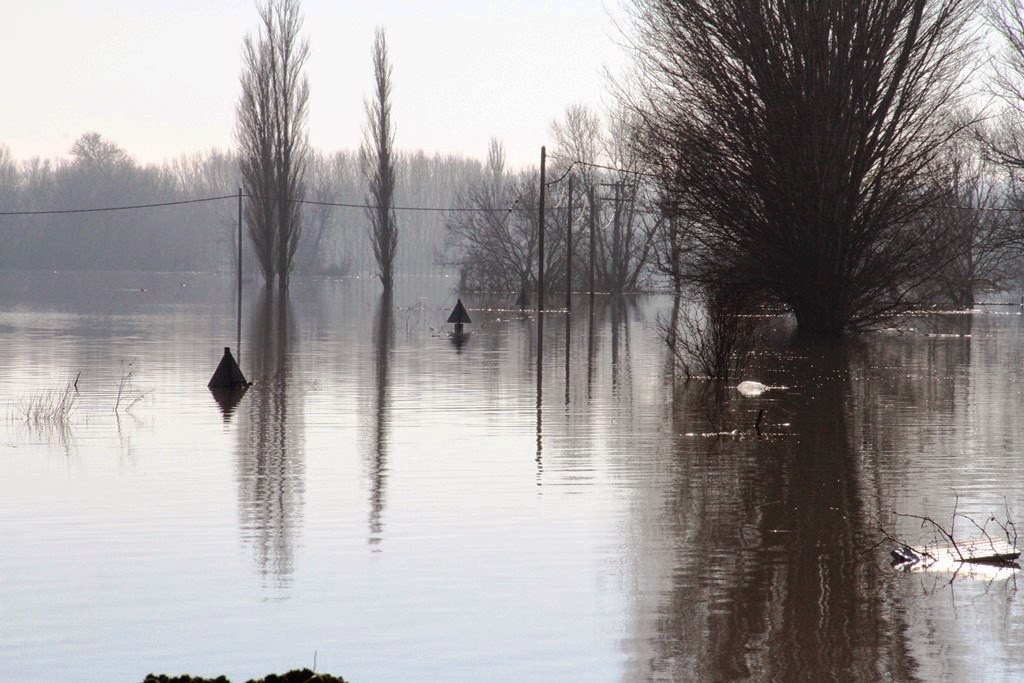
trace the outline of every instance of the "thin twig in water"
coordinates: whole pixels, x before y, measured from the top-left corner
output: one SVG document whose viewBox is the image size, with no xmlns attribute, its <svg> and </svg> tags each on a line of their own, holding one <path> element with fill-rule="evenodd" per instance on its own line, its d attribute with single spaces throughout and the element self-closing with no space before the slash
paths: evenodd
<svg viewBox="0 0 1024 683">
<path fill-rule="evenodd" d="M 926 516 L 922 516 L 910 514 L 900 513 L 892 511 L 893 516 L 920 520 L 922 529 L 926 523 L 932 525 L 933 530 L 938 532 L 955 550 L 959 559 L 964 562 L 964 558 L 958 545 L 957 545 L 951 532 L 946 530 L 943 526 L 931 518 Z"/>
<path fill-rule="evenodd" d="M 131 387 L 134 371 L 134 367 L 132 363 L 128 363 L 124 369 L 118 385 L 117 395 L 115 400 L 114 413 L 120 413 L 122 400 L 127 401 L 131 399 L 124 411 L 130 413 L 132 407 L 146 396 L 141 392 L 131 392 Z"/>
</svg>

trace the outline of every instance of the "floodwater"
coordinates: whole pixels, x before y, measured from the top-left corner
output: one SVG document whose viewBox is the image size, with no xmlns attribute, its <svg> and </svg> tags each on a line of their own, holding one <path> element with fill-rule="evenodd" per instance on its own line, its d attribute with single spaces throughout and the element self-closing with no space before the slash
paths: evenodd
<svg viewBox="0 0 1024 683">
<path fill-rule="evenodd" d="M 672 305 L 665 297 L 575 299 L 572 314 L 547 313 L 538 342 L 538 318 L 509 308 L 503 297 L 463 297 L 473 321 L 471 336 L 459 345 L 441 329 L 455 300 L 450 279 L 401 279 L 393 301 L 382 301 L 376 281 L 364 279 L 294 281 L 288 301 L 273 300 L 249 283 L 243 296 L 241 367 L 256 384 L 237 400 L 218 402 L 205 386 L 225 346 L 236 346 L 235 288 L 230 277 L 190 274 L 6 273 L 0 282 L 0 383 L 5 411 L 0 442 L 0 681 L 139 681 L 149 672 L 225 675 L 237 680 L 308 665 L 358 681 L 928 680 L 1018 680 L 1024 677 L 1024 612 L 1015 571 L 993 577 L 899 572 L 889 566 L 883 532 L 916 543 L 931 537 L 911 515 L 931 517 L 966 537 L 973 521 L 1017 519 L 1024 504 L 1024 324 L 1018 307 L 989 307 L 971 314 L 915 316 L 844 346 L 820 346 L 793 339 L 784 322 L 774 322 L 744 378 L 782 387 L 754 397 L 672 382 L 657 322 Z M 66 419 L 40 417 L 33 409 L 77 381 L 74 407 Z"/>
</svg>

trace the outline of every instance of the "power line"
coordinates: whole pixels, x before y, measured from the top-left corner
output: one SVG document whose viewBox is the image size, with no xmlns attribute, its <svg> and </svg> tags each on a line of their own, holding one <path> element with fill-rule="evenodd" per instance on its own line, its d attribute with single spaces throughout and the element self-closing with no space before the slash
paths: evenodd
<svg viewBox="0 0 1024 683">
<path fill-rule="evenodd" d="M 212 197 L 144 204 L 94 208 L 64 209 L 37 210 L 31 211 L 0 211 L 0 216 L 20 216 L 43 215 L 73 214 L 130 210 L 202 203 L 227 199 L 236 199 L 238 194 Z"/>
<path fill-rule="evenodd" d="M 143 204 L 90 208 L 66 209 L 54 209 L 23 211 L 0 211 L 0 216 L 23 216 L 56 215 L 122 211 L 193 204 L 232 199 L 237 199 L 237 194 Z M 512 207 L 507 208 L 475 207 L 434 207 L 412 206 L 396 206 L 391 208 L 396 211 L 447 212 L 500 212 L 511 211 Z M 286 200 L 295 203 L 331 207 L 365 209 L 380 209 L 379 205 L 309 200 Z M 242 195 L 250 199 L 262 199 L 251 195 Z"/>
<path fill-rule="evenodd" d="M 570 170 L 574 164 L 616 172 L 657 179 L 662 179 L 663 176 L 647 172 L 632 170 L 570 158 L 555 154 L 548 154 L 549 158 L 570 162 Z M 952 210 L 960 210 L 990 212 L 1024 213 L 1024 207 L 1002 207 L 968 206 L 941 204 L 935 204 L 933 208 Z M 568 172 L 562 176 L 559 180 L 563 179 Z"/>
<path fill-rule="evenodd" d="M 390 208 L 396 211 L 448 212 L 502 212 L 510 210 L 509 208 L 465 207 L 432 207 L 410 206 L 395 206 Z M 297 203 L 319 206 L 337 207 L 346 208 L 377 209 L 383 208 L 379 205 L 376 205 L 308 200 L 288 200 Z"/>
<path fill-rule="evenodd" d="M 579 165 L 633 175 L 653 178 L 661 180 L 663 176 L 657 174 L 635 170 L 628 169 L 574 159 L 551 153 L 550 158 L 571 162 L 571 165 Z"/>
<path fill-rule="evenodd" d="M 572 160 L 570 164 L 559 178 L 547 182 L 544 184 L 550 186 L 560 182 L 566 178 L 572 170 L 574 166 L 581 162 L 575 161 L 577 160 Z M 560 158 L 553 155 L 552 154 L 552 158 Z"/>
</svg>

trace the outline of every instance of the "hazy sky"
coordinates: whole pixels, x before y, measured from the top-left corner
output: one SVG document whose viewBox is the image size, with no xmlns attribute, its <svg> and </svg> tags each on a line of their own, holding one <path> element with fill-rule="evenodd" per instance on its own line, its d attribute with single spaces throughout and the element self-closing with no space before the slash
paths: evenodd
<svg viewBox="0 0 1024 683">
<path fill-rule="evenodd" d="M 619 70 L 624 61 L 616 22 L 621 20 L 621 0 L 432 0 L 419 2 L 392 0 L 304 0 L 305 32 L 312 49 L 307 71 L 311 86 L 310 142 L 327 151 L 358 146 L 365 117 L 363 102 L 371 87 L 371 46 L 376 25 L 386 28 L 394 69 L 394 112 L 397 148 L 461 153 L 482 158 L 491 135 L 504 141 L 511 164 L 537 163 L 540 145 L 549 143 L 549 123 L 575 101 L 601 109 L 610 104 L 603 69 Z M 0 139 L 17 159 L 66 155 L 77 136 L 97 130 L 143 162 L 157 162 L 185 153 L 233 146 L 234 109 L 238 94 L 242 36 L 257 29 L 255 0 L 42 0 L 12 3 L 4 10 L 4 35 L 0 43 L 0 91 L 4 92 Z"/>
</svg>

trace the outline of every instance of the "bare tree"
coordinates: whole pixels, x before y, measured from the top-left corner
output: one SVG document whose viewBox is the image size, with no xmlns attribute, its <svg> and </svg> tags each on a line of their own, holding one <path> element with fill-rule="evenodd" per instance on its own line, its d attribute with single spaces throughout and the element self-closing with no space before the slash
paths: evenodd
<svg viewBox="0 0 1024 683">
<path fill-rule="evenodd" d="M 20 188 L 21 181 L 19 169 L 10 152 L 9 148 L 0 142 L 0 205 L 9 210 L 13 206 Z"/>
<path fill-rule="evenodd" d="M 965 27 L 976 5 L 975 0 L 864 0 L 860 2 L 776 0 L 637 0 L 634 14 L 637 77 L 622 97 L 640 118 L 644 159 L 662 175 L 664 194 L 701 223 L 693 235 L 700 252 L 701 275 L 707 283 L 731 283 L 790 306 L 802 331 L 840 335 L 900 310 L 917 284 L 931 276 L 938 266 L 928 253 L 929 241 L 920 237 L 916 217 L 937 198 L 924 173 L 950 134 L 944 113 L 957 99 L 970 52 Z"/>
<path fill-rule="evenodd" d="M 571 165 L 577 193 L 585 199 L 577 204 L 581 207 L 579 220 L 573 223 L 578 234 L 574 234 L 573 243 L 579 246 L 573 251 L 578 252 L 582 246 L 586 245 L 585 257 L 581 259 L 574 252 L 573 259 L 582 265 L 576 273 L 586 273 L 586 287 L 590 289 L 590 275 L 593 271 L 595 282 L 599 279 L 596 270 L 598 229 L 600 222 L 599 184 L 601 180 L 600 155 L 604 133 L 600 117 L 592 110 L 580 103 L 568 106 L 562 118 L 551 123 L 551 131 L 555 141 L 553 177 L 563 176 Z"/>
<path fill-rule="evenodd" d="M 1024 168 L 1024 7 L 1013 0 L 988 0 L 986 6 L 988 22 L 1002 41 L 999 58 L 991 60 L 996 70 L 992 85 L 993 92 L 1005 106 L 996 128 L 989 131 L 985 139 L 988 144 L 988 152 L 998 163 L 1017 173 Z"/>
<path fill-rule="evenodd" d="M 185 154 L 169 161 L 162 170 L 178 193 L 187 198 L 221 195 L 233 188 L 240 187 L 239 165 L 237 155 L 214 148 L 202 153 Z M 237 209 L 234 202 L 216 202 L 205 204 L 195 204 L 184 208 L 187 220 L 197 225 L 215 226 L 217 243 L 221 248 L 218 260 L 228 265 L 231 272 L 237 272 L 239 252 L 237 222 Z"/>
<path fill-rule="evenodd" d="M 746 295 L 731 287 L 702 285 L 694 288 L 689 298 L 693 305 L 684 308 L 682 296 L 675 296 L 671 317 L 668 321 L 658 320 L 658 327 L 669 348 L 675 367 L 680 368 L 687 379 L 727 380 L 740 375 L 759 339 L 758 320 L 751 313 L 750 302 Z"/>
<path fill-rule="evenodd" d="M 645 193 L 648 189 L 641 174 L 641 160 L 636 139 L 639 124 L 629 110 L 622 109 L 613 114 L 605 144 L 605 152 L 613 170 L 608 173 L 604 184 L 611 193 L 611 217 L 608 228 L 598 234 L 598 271 L 605 288 L 613 294 L 636 290 L 643 268 L 648 264 L 654 233 L 654 223 L 645 211 Z"/>
<path fill-rule="evenodd" d="M 499 142 L 491 139 L 487 162 L 481 178 L 472 184 L 456 198 L 456 204 L 461 210 L 449 214 L 446 223 L 447 233 L 447 255 L 444 262 L 459 269 L 461 279 L 468 287 L 508 292 L 529 291 L 534 288 L 538 230 L 538 180 L 536 171 L 511 175 L 506 172 L 504 150 Z"/>
<path fill-rule="evenodd" d="M 590 224 L 593 222 L 593 242 L 587 261 L 593 260 L 596 288 L 615 293 L 634 290 L 644 269 L 649 263 L 654 223 L 644 211 L 644 196 L 648 189 L 638 173 L 641 161 L 634 140 L 636 127 L 629 111 L 620 109 L 612 115 L 609 125 L 605 126 L 598 115 L 582 105 L 571 105 L 566 111 L 562 120 L 553 122 L 551 127 L 556 143 L 554 173 L 556 177 L 563 175 L 570 165 L 580 194 L 585 198 L 585 210 L 577 229 L 581 238 L 573 240 L 575 244 L 590 244 Z"/>
<path fill-rule="evenodd" d="M 377 28 L 372 54 L 375 86 L 373 98 L 365 104 L 368 121 L 360 151 L 361 162 L 368 184 L 367 211 L 371 224 L 371 240 L 378 267 L 378 274 L 385 292 L 392 292 L 394 263 L 397 249 L 398 233 L 393 203 L 395 185 L 394 128 L 391 118 L 392 67 L 389 61 L 386 39 L 383 29 Z"/>
<path fill-rule="evenodd" d="M 258 6 L 260 28 L 257 36 L 246 36 L 243 43 L 242 95 L 237 107 L 236 128 L 243 188 L 250 200 L 245 214 L 258 262 L 268 284 L 277 279 L 282 290 L 287 287 L 301 233 L 301 203 L 305 196 L 305 179 L 308 151 L 306 124 L 308 113 L 309 85 L 303 71 L 309 52 L 308 42 L 300 37 L 302 19 L 299 0 L 269 0 Z"/>
<path fill-rule="evenodd" d="M 133 163 L 127 153 L 115 143 L 106 139 L 100 134 L 96 132 L 88 132 L 81 135 L 71 147 L 71 153 L 75 158 L 75 163 L 81 166 L 110 171 Z"/>
<path fill-rule="evenodd" d="M 969 307 L 975 303 L 975 295 L 982 290 L 1004 290 L 1019 276 L 1019 262 L 1024 246 L 1024 236 L 1014 204 L 1014 185 L 997 171 L 997 166 L 984 157 L 979 141 L 993 138 L 983 130 L 968 131 L 952 140 L 945 146 L 937 163 L 935 179 L 945 199 L 928 210 L 929 217 L 942 225 L 938 232 L 945 238 L 939 248 L 945 251 L 943 260 L 946 265 L 936 274 L 936 292 L 956 306 Z"/>
</svg>

